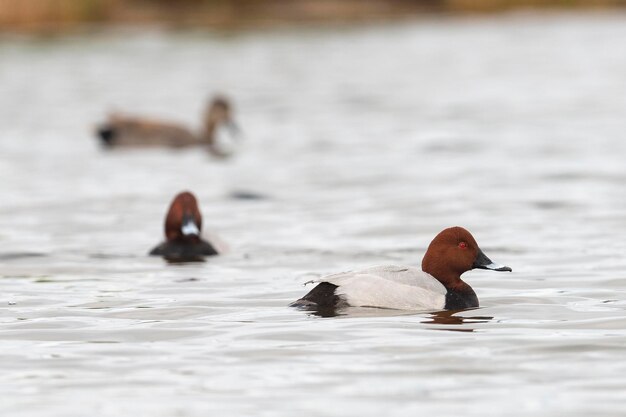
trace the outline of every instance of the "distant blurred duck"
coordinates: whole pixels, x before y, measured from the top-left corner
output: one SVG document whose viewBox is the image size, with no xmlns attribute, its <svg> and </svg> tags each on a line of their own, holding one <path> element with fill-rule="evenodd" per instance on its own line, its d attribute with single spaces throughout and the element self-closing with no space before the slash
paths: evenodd
<svg viewBox="0 0 626 417">
<path fill-rule="evenodd" d="M 320 311 L 352 306 L 357 307 L 371 307 L 408 310 L 425 310 L 432 311 L 465 309 L 479 306 L 478 298 L 472 288 L 459 277 L 465 272 L 475 268 L 499 271 L 512 271 L 509 267 L 495 264 L 481 250 L 472 235 L 465 228 L 453 227 L 444 230 L 438 234 L 430 244 L 422 261 L 422 269 L 408 266 L 376 266 L 357 271 L 352 271 L 327 276 L 311 281 L 319 284 L 302 298 L 290 305 Z"/>
<path fill-rule="evenodd" d="M 232 117 L 232 108 L 228 99 L 222 96 L 216 96 L 209 104 L 205 113 L 203 126 L 201 132 L 195 132 L 179 124 L 124 115 L 115 113 L 110 115 L 108 120 L 97 127 L 96 134 L 105 146 L 111 148 L 132 148 L 165 147 L 178 148 L 194 146 L 206 146 L 209 152 L 215 156 L 222 157 L 228 156 L 231 152 L 225 148 L 217 139 L 217 131 L 222 127 L 227 127 L 231 134 L 232 138 L 239 138 L 239 130 Z"/>
<path fill-rule="evenodd" d="M 165 229 L 166 241 L 154 248 L 150 253 L 150 255 L 162 256 L 168 260 L 181 262 L 192 261 L 201 261 L 206 256 L 218 255 L 217 249 L 210 243 L 201 238 L 202 219 L 195 196 L 189 192 L 181 192 L 175 197 L 170 206 L 165 221 Z"/>
</svg>

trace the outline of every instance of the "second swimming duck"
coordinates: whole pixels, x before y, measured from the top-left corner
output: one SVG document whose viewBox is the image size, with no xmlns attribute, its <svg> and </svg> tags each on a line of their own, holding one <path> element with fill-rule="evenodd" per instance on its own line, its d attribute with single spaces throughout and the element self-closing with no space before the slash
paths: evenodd
<svg viewBox="0 0 626 417">
<path fill-rule="evenodd" d="M 195 196 L 189 192 L 181 192 L 175 197 L 170 206 L 165 221 L 165 229 L 166 241 L 154 248 L 149 254 L 154 255 L 161 256 L 170 261 L 178 262 L 197 261 L 202 261 L 205 256 L 217 255 L 219 253 L 214 246 L 201 238 L 202 219 Z"/>
<path fill-rule="evenodd" d="M 229 128 L 233 137 L 237 137 L 238 129 L 232 118 L 232 106 L 226 97 L 218 96 L 211 101 L 206 110 L 202 128 L 200 132 L 195 132 L 179 124 L 163 121 L 118 114 L 111 114 L 108 120 L 97 127 L 96 134 L 105 146 L 111 148 L 130 148 L 163 147 L 179 148 L 194 146 L 206 146 L 210 153 L 216 156 L 223 157 L 229 154 L 221 149 L 216 139 L 216 131 L 222 126 Z"/>
</svg>

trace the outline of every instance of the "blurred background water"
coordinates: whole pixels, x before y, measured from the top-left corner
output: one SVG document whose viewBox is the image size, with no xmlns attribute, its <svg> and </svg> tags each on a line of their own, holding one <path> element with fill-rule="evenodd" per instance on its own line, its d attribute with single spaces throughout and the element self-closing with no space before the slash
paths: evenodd
<svg viewBox="0 0 626 417">
<path fill-rule="evenodd" d="M 394 24 L 222 33 L 190 30 L 178 32 L 122 28 L 47 38 L 3 35 L 0 40 L 0 402 L 10 415 L 197 416 L 218 413 L 230 416 L 465 415 L 620 416 L 626 404 L 626 268 L 624 231 L 626 227 L 626 116 L 626 14 L 521 14 L 466 18 L 426 18 Z M 478 294 L 482 308 L 452 315 L 357 309 L 335 318 L 319 318 L 285 306 L 309 290 L 301 284 L 322 274 L 382 263 L 419 264 L 427 245 L 438 231 L 453 224 L 469 228 L 490 258 L 513 267 L 513 274 L 472 271 L 464 276 Z M 214 91 L 231 95 L 245 138 L 244 149 L 232 160 L 216 161 L 200 150 L 105 151 L 93 137 L 93 128 L 111 109 L 161 117 L 199 126 L 203 105 Z M 230 253 L 199 264 L 169 265 L 145 254 L 162 239 L 162 218 L 173 195 L 184 188 L 197 193 L 207 229 L 229 244 Z M 256 192 L 266 198 L 247 202 L 229 197 L 237 191 Z"/>
</svg>

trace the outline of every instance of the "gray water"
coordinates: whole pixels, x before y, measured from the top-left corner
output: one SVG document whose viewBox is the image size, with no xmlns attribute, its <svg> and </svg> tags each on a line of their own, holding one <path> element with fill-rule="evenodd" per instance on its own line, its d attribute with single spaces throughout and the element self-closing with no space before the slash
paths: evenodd
<svg viewBox="0 0 626 417">
<path fill-rule="evenodd" d="M 435 19 L 368 27 L 295 29 L 235 34 L 125 30 L 41 39 L 5 35 L 0 40 L 0 400 L 3 416 L 406 416 L 410 415 L 491 416 L 620 416 L 626 405 L 626 111 L 626 14 L 602 15 L 521 15 L 467 19 Z M 472 271 L 463 276 L 477 292 L 482 308 L 452 315 L 357 308 L 335 318 L 321 318 L 285 306 L 311 289 L 302 283 L 323 274 L 384 263 L 418 265 L 429 242 L 440 230 L 456 224 L 470 229 L 487 255 L 515 272 Z M 203 104 L 213 91 L 232 96 L 246 141 L 234 159 L 216 162 L 201 150 L 105 152 L 92 137 L 92 128 L 112 109 L 170 119 L 198 127 Z M 203 263 L 171 265 L 145 254 L 162 239 L 162 218 L 173 195 L 184 188 L 197 193 L 206 228 L 229 245 L 229 253 Z M 229 197 L 235 191 L 255 192 L 266 198 L 245 202 Z"/>
</svg>

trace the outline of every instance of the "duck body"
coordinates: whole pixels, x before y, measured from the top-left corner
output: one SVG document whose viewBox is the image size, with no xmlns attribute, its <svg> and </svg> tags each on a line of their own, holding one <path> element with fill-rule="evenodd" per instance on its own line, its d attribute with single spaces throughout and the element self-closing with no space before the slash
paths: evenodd
<svg viewBox="0 0 626 417">
<path fill-rule="evenodd" d="M 218 255 L 219 253 L 212 244 L 202 239 L 193 242 L 183 241 L 166 241 L 153 248 L 148 255 L 159 256 L 171 261 L 200 261 L 204 259 L 204 257 Z"/>
<path fill-rule="evenodd" d="M 335 307 L 348 306 L 354 306 L 416 310 L 444 309 L 446 289 L 440 282 L 418 268 L 406 266 L 387 265 L 385 266 L 374 266 L 361 270 L 345 272 L 322 277 L 315 282 L 332 284 L 335 288 L 333 294 Z M 321 301 L 319 297 L 310 296 L 308 294 L 302 299 L 317 302 Z"/>
<path fill-rule="evenodd" d="M 174 123 L 145 119 L 131 116 L 116 114 L 112 114 L 109 119 L 97 128 L 97 135 L 105 146 L 110 147 L 145 148 L 146 147 L 167 147 L 178 148 L 201 145 L 203 142 L 198 135 L 185 127 Z"/>
<path fill-rule="evenodd" d="M 318 285 L 302 298 L 294 302 L 291 306 L 315 310 L 340 309 L 346 307 L 368 307 L 423 311 L 458 310 L 479 307 L 478 297 L 472 288 L 460 278 L 461 273 L 477 268 L 511 272 L 511 268 L 493 263 L 480 249 L 469 232 L 459 226 L 443 230 L 431 243 L 422 262 L 422 268 L 395 265 L 375 266 L 359 270 L 329 275 L 313 281 Z"/>
<path fill-rule="evenodd" d="M 409 310 L 452 310 L 476 307 L 479 305 L 477 297 L 473 290 L 464 292 L 445 289 L 444 285 L 432 276 L 418 268 L 410 266 L 387 265 L 371 267 L 361 270 L 329 275 L 313 281 L 320 284 L 315 290 L 293 304 L 301 307 L 322 305 L 327 308 L 340 308 L 350 306 L 370 307 Z"/>
</svg>

